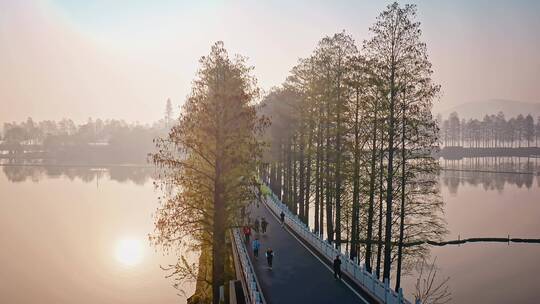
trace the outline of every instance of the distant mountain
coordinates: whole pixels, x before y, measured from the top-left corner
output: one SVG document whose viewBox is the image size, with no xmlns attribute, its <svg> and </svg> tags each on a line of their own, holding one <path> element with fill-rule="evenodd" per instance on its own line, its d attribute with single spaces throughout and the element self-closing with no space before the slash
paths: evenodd
<svg viewBox="0 0 540 304">
<path fill-rule="evenodd" d="M 492 100 L 465 103 L 446 110 L 436 112 L 435 115 L 440 114 L 445 118 L 447 118 L 451 112 L 457 112 L 460 118 L 466 118 L 464 119 L 475 118 L 482 119 L 485 115 L 496 114 L 501 110 L 507 118 L 516 116 L 520 114 L 526 115 L 531 114 L 535 119 L 540 116 L 540 103 L 527 102 L 501 99 L 490 99 Z"/>
</svg>

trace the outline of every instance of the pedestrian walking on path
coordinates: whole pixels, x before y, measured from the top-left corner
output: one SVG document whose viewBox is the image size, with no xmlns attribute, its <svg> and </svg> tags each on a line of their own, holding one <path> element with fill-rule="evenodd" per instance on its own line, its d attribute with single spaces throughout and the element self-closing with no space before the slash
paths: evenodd
<svg viewBox="0 0 540 304">
<path fill-rule="evenodd" d="M 257 237 L 255 240 L 254 239 L 252 245 L 254 257 L 257 258 L 258 258 L 258 255 L 260 246 L 260 242 L 259 241 Z"/>
<path fill-rule="evenodd" d="M 333 262 L 334 275 L 335 279 L 338 279 L 338 277 L 341 281 L 341 262 L 340 257 L 341 256 L 337 255 Z"/>
<path fill-rule="evenodd" d="M 259 233 L 260 223 L 258 218 L 257 217 L 254 223 L 254 229 L 256 233 Z"/>
<path fill-rule="evenodd" d="M 266 257 L 268 266 L 271 271 L 272 267 L 272 266 L 274 254 L 271 248 L 268 248 L 266 252 Z"/>
<path fill-rule="evenodd" d="M 266 232 L 266 228 L 267 230 L 268 223 L 265 218 L 266 217 L 262 217 L 261 223 L 262 233 L 265 234 Z"/>
<path fill-rule="evenodd" d="M 243 227 L 243 232 L 245 237 L 245 241 L 248 246 L 250 242 L 251 230 L 251 229 L 249 225 L 247 225 Z"/>
<path fill-rule="evenodd" d="M 282 227 L 284 226 L 285 216 L 284 212 L 282 211 L 281 210 L 280 217 Z"/>
<path fill-rule="evenodd" d="M 257 199 L 256 204 L 257 208 L 259 208 L 259 204 L 262 200 L 262 192 L 259 188 L 259 190 L 257 194 Z"/>
</svg>

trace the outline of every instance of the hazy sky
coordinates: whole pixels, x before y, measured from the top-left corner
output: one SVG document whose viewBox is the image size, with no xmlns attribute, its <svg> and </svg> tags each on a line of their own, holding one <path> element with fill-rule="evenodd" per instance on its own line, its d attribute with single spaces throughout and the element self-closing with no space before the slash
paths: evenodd
<svg viewBox="0 0 540 304">
<path fill-rule="evenodd" d="M 25 119 L 28 115 L 40 120 L 67 117 L 82 121 L 89 117 L 120 118 L 132 121 L 150 122 L 160 118 L 164 111 L 165 101 L 169 96 L 175 105 L 182 103 L 188 93 L 200 56 L 207 54 L 213 41 L 223 40 L 231 53 L 239 53 L 249 57 L 261 87 L 266 90 L 281 83 L 298 59 L 309 55 L 320 38 L 345 29 L 359 44 L 369 37 L 368 29 L 387 2 L 381 1 L 175 1 L 109 0 L 84 1 L 66 0 L 0 0 L 0 122 Z M 444 94 L 437 107 L 442 110 L 465 102 L 502 98 L 540 102 L 540 1 L 464 1 L 406 1 L 418 4 L 419 16 L 435 71 L 435 78 L 443 87 Z"/>
</svg>

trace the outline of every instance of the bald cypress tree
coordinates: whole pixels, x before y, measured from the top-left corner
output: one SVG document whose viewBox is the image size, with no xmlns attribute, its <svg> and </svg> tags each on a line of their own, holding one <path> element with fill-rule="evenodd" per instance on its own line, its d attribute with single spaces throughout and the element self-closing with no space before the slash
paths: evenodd
<svg viewBox="0 0 540 304">
<path fill-rule="evenodd" d="M 162 204 L 156 214 L 156 232 L 151 238 L 156 245 L 177 246 L 188 237 L 194 241 L 193 247 L 202 253 L 201 257 L 210 255 L 210 266 L 203 263 L 209 259 L 202 259 L 198 269 L 211 274 L 210 278 L 203 278 L 211 283 L 211 298 L 213 303 L 219 303 L 219 289 L 227 279 L 228 260 L 230 253 L 226 244 L 228 229 L 239 224 L 239 210 L 255 197 L 251 190 L 256 183 L 255 177 L 258 159 L 261 155 L 261 144 L 258 136 L 265 125 L 265 118 L 258 118 L 254 100 L 258 93 L 255 80 L 250 74 L 251 68 L 247 67 L 243 57 L 230 58 L 221 41 L 213 45 L 209 55 L 201 58 L 197 77 L 193 83 L 192 91 L 184 105 L 177 124 L 173 127 L 167 137 L 156 141 L 159 152 L 153 155 L 153 160 L 161 173 L 157 183 L 164 188 L 172 189 L 164 198 Z"/>
<path fill-rule="evenodd" d="M 416 20 L 416 5 L 401 6 L 395 2 L 385 9 L 378 17 L 376 23 L 369 29 L 373 37 L 365 43 L 366 56 L 376 62 L 376 71 L 379 75 L 381 89 L 384 94 L 383 102 L 388 110 L 386 119 L 388 123 L 387 152 L 385 225 L 383 278 L 389 282 L 391 268 L 394 203 L 396 184 L 398 184 L 395 163 L 397 158 L 396 151 L 402 151 L 402 162 L 404 162 L 407 148 L 403 141 L 407 129 L 399 125 L 405 126 L 410 115 L 423 115 L 426 111 L 402 112 L 401 121 L 399 113 L 405 109 L 399 107 L 417 99 L 421 99 L 427 102 L 428 112 L 431 108 L 431 101 L 434 95 L 438 91 L 438 87 L 431 84 L 430 78 L 431 72 L 431 65 L 428 59 L 426 46 L 421 40 L 420 23 Z M 400 210 L 405 213 L 403 198 Z M 403 213 L 400 218 L 403 225 Z M 423 149 L 430 149 L 426 145 Z"/>
</svg>

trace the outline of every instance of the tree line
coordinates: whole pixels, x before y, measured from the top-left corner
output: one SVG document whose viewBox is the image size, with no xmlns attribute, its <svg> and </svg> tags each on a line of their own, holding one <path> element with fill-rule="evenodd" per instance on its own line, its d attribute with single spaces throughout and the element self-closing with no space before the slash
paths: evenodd
<svg viewBox="0 0 540 304">
<path fill-rule="evenodd" d="M 432 71 L 425 44 L 421 40 L 420 24 L 416 19 L 416 6 L 393 3 L 384 10 L 370 29 L 371 37 L 359 47 L 345 31 L 323 38 L 309 57 L 300 60 L 282 85 L 272 90 L 259 102 L 260 92 L 243 56 L 230 57 L 221 41 L 213 45 L 209 55 L 203 57 L 190 93 L 169 133 L 156 141 L 157 152 L 151 157 L 159 173 L 155 184 L 163 193 L 155 216 L 155 231 L 150 237 L 153 244 L 166 250 L 186 249 L 199 254 L 199 262 L 191 265 L 184 254 L 180 254 L 177 263 L 166 268 L 176 279 L 175 286 L 180 287 L 184 279 L 197 281 L 195 293 L 189 303 L 220 303 L 220 287 L 224 286 L 226 298 L 228 291 L 225 281 L 234 278 L 229 230 L 244 225 L 246 207 L 261 196 L 260 179 L 264 180 L 292 211 L 319 233 L 388 282 L 393 268 L 398 290 L 402 274 L 410 270 L 415 261 L 428 255 L 428 245 L 404 246 L 414 240 L 425 239 L 440 241 L 446 230 L 441 214 L 443 205 L 438 186 L 439 163 L 431 156 L 438 143 L 438 128 L 431 114 L 432 103 L 437 97 L 441 88 L 431 80 Z"/>
<path fill-rule="evenodd" d="M 19 122 L 4 123 L 2 140 L 6 143 L 12 144 L 53 146 L 58 145 L 89 144 L 89 143 L 100 144 L 107 144 L 115 141 L 117 138 L 126 136 L 130 133 L 138 133 L 139 135 L 150 130 L 158 130 L 165 129 L 162 121 L 149 125 L 136 124 L 114 119 L 106 120 L 89 118 L 86 123 L 76 124 L 72 119 L 64 119 L 57 121 L 51 120 L 35 121 L 30 117 L 25 121 Z"/>
<path fill-rule="evenodd" d="M 533 145 L 539 148 L 538 141 L 540 137 L 540 117 L 538 117 L 535 124 L 534 118 L 529 114 L 525 116 L 520 114 L 507 120 L 503 112 L 493 115 L 485 115 L 482 120 L 474 119 L 460 119 L 458 113 L 453 112 L 444 120 L 439 115 L 438 119 L 441 131 L 441 138 L 442 144 L 446 147 L 453 146 L 457 146 L 477 148 L 530 147 Z"/>
<path fill-rule="evenodd" d="M 416 19 L 416 6 L 393 3 L 381 13 L 370 30 L 370 38 L 358 46 L 352 37 L 344 31 L 321 39 L 310 56 L 301 59 L 281 86 L 275 88 L 264 98 L 261 114 L 270 117 L 272 123 L 264 137 L 271 147 L 264 156 L 260 172 L 271 188 L 289 208 L 318 233 L 359 262 L 364 262 L 368 270 L 389 283 L 392 270 L 395 270 L 395 289 L 399 290 L 402 274 L 410 270 L 415 261 L 429 253 L 426 244 L 408 247 L 402 245 L 416 239 L 440 240 L 447 230 L 441 217 L 443 202 L 439 193 L 438 180 L 439 164 L 431 155 L 438 147 L 438 127 L 431 113 L 432 103 L 438 98 L 440 87 L 431 80 L 432 67 L 428 57 L 426 44 L 422 42 L 420 24 Z"/>
<path fill-rule="evenodd" d="M 112 119 L 106 120 L 89 118 L 85 123 L 76 124 L 72 119 L 34 121 L 30 116 L 26 121 L 19 122 L 4 123 L 0 146 L 0 150 L 7 151 L 3 156 L 12 160 L 27 159 L 39 159 L 61 161 L 94 162 L 130 162 L 145 163 L 147 156 L 154 148 L 153 139 L 166 133 L 172 123 L 172 105 L 169 99 L 166 104 L 166 110 L 164 118 L 152 124 L 128 123 L 122 120 Z"/>
</svg>

